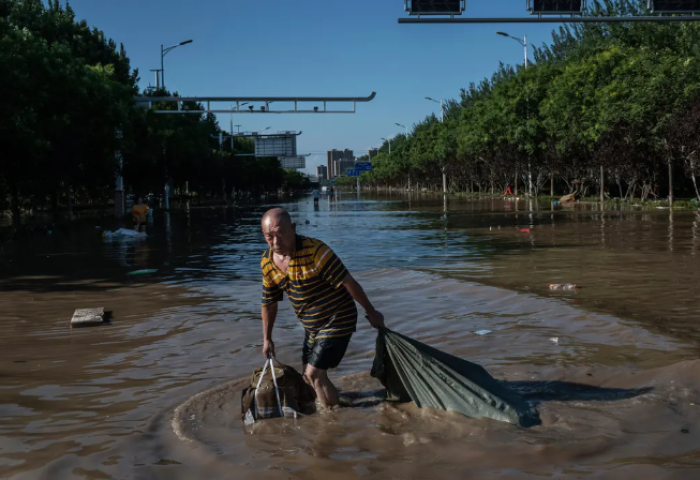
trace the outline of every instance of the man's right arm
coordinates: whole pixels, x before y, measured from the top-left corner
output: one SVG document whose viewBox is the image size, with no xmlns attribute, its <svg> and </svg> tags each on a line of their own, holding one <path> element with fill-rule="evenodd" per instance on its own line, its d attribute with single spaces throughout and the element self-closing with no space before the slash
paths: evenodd
<svg viewBox="0 0 700 480">
<path fill-rule="evenodd" d="M 272 339 L 272 333 L 278 310 L 278 302 L 275 301 L 271 303 L 262 305 L 263 340 L 263 354 L 266 359 L 269 358 L 274 357 L 275 353 L 274 347 L 274 343 Z"/>
</svg>

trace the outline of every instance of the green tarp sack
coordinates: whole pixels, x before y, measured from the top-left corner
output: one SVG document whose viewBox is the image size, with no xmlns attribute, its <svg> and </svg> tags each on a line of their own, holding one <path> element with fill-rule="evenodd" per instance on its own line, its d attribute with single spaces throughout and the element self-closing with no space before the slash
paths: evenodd
<svg viewBox="0 0 700 480">
<path fill-rule="evenodd" d="M 440 351 L 434 348 L 387 329 L 379 329 L 376 345 L 376 353 L 371 375 L 379 380 L 387 390 L 386 399 L 392 402 L 407 402 L 412 401 L 419 407 L 432 407 L 438 409 L 455 411 L 472 418 L 487 418 L 527 427 L 540 424 L 539 416 L 536 410 L 529 405 L 523 397 L 509 389 L 501 382 L 489 375 L 483 367 Z"/>
</svg>

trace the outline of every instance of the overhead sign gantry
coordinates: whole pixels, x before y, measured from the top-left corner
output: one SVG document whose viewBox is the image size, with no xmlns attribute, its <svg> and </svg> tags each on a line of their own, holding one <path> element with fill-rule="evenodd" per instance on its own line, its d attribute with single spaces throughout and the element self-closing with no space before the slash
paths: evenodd
<svg viewBox="0 0 700 480">
<path fill-rule="evenodd" d="M 587 8 L 587 0 L 526 0 L 526 9 L 532 17 L 508 17 L 454 18 L 462 15 L 466 9 L 466 0 L 404 0 L 404 7 L 411 17 L 397 19 L 400 24 L 470 23 L 619 23 L 642 22 L 693 22 L 700 21 L 700 0 L 647 0 L 647 9 L 650 15 L 636 16 L 602 16 L 584 15 Z M 431 18 L 420 18 L 427 15 Z"/>
<path fill-rule="evenodd" d="M 368 97 L 275 97 L 271 96 L 243 97 L 211 97 L 207 96 L 201 97 L 156 97 L 142 96 L 134 98 L 138 107 L 153 108 L 154 104 L 163 103 L 177 103 L 177 109 L 154 109 L 154 113 L 165 114 L 205 114 L 209 113 L 242 114 L 293 114 L 356 113 L 356 103 L 371 102 L 375 97 L 377 92 L 372 92 Z M 212 103 L 220 103 L 235 104 L 235 109 L 228 108 L 222 109 L 212 108 Z M 352 104 L 352 109 L 329 109 L 328 104 Z M 205 109 L 189 109 L 186 103 L 196 102 L 203 105 Z M 240 109 L 243 104 L 248 104 L 247 108 Z M 289 107 L 280 107 L 280 104 L 285 104 Z M 260 104 L 257 108 L 254 103 Z"/>
</svg>

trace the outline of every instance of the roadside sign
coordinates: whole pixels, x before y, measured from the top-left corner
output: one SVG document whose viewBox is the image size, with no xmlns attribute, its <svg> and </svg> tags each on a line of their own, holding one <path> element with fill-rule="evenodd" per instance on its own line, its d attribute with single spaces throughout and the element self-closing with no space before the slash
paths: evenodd
<svg viewBox="0 0 700 480">
<path fill-rule="evenodd" d="M 461 15 L 464 10 L 464 3 L 460 0 L 411 0 L 410 5 L 407 9 L 410 15 Z"/>
<path fill-rule="evenodd" d="M 372 163 L 370 162 L 357 162 L 359 163 L 355 163 L 355 170 L 362 171 L 372 171 Z"/>
<path fill-rule="evenodd" d="M 350 177 L 359 177 L 360 175 L 360 171 L 356 169 L 347 169 L 347 176 Z"/>
</svg>

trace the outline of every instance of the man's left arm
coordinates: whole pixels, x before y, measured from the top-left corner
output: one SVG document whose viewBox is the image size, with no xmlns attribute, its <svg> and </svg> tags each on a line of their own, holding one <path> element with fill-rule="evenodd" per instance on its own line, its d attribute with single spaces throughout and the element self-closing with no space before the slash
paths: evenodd
<svg viewBox="0 0 700 480">
<path fill-rule="evenodd" d="M 362 306 L 366 313 L 366 317 L 370 324 L 375 328 L 379 328 L 384 327 L 384 317 L 380 312 L 375 309 L 361 286 L 350 273 L 348 273 L 342 283 L 348 291 L 352 298 Z"/>
</svg>

